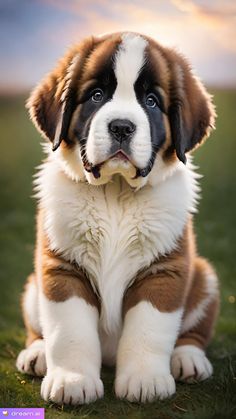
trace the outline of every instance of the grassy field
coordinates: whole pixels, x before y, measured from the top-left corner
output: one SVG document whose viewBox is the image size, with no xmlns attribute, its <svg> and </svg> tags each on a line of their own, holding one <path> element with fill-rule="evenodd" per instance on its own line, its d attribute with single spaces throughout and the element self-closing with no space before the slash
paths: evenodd
<svg viewBox="0 0 236 419">
<path fill-rule="evenodd" d="M 236 246 L 235 242 L 236 232 L 236 196 L 235 192 L 236 178 L 235 156 L 236 152 L 236 131 L 235 127 L 236 91 L 215 91 L 215 99 L 218 114 L 217 129 L 207 143 L 195 153 L 195 162 L 201 167 L 200 172 L 205 175 L 201 181 L 203 198 L 200 205 L 200 212 L 196 219 L 196 228 L 200 253 L 209 258 L 215 265 L 219 275 L 221 284 L 221 311 L 214 340 L 209 348 L 209 356 L 214 366 L 214 376 L 206 382 L 194 385 L 177 384 L 177 394 L 169 400 L 153 403 L 149 405 L 133 404 L 116 400 L 113 391 L 114 370 L 103 369 L 102 375 L 105 386 L 105 398 L 89 406 L 74 408 L 64 407 L 57 407 L 51 404 L 45 404 L 39 396 L 40 380 L 19 374 L 15 368 L 15 358 L 24 344 L 24 330 L 20 310 L 19 300 L 25 278 L 32 270 L 34 238 L 34 217 L 35 203 L 30 197 L 32 193 L 31 180 L 35 165 L 39 164 L 41 158 L 40 139 L 28 118 L 24 106 L 24 98 L 1 98 L 0 103 L 0 123 L 1 141 L 0 168 L 0 267 L 0 407 L 46 407 L 46 418 L 123 418 L 158 418 L 162 419 L 177 418 L 191 419 L 236 418 L 236 304 L 231 296 L 236 296 L 235 282 L 236 274 Z"/>
</svg>

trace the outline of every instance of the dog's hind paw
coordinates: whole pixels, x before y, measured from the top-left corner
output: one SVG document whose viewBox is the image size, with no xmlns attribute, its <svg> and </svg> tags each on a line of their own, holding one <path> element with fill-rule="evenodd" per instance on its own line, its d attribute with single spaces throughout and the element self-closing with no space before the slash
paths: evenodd
<svg viewBox="0 0 236 419">
<path fill-rule="evenodd" d="M 202 381 L 208 378 L 212 375 L 213 371 L 212 365 L 205 355 L 204 351 L 200 349 L 193 345 L 184 345 L 175 348 L 171 360 L 171 370 L 173 375 L 176 380 L 184 382 L 193 383 L 197 381 Z"/>
<path fill-rule="evenodd" d="M 22 373 L 43 377 L 46 373 L 46 366 L 45 349 L 45 345 L 43 339 L 37 339 L 28 347 L 20 352 L 17 358 L 16 365 L 17 369 Z"/>
</svg>

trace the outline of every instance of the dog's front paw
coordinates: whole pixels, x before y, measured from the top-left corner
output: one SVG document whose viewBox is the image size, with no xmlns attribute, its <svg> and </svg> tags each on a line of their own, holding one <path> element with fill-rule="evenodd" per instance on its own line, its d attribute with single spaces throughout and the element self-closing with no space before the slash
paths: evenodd
<svg viewBox="0 0 236 419">
<path fill-rule="evenodd" d="M 99 398 L 103 397 L 104 392 L 103 388 L 103 384 L 99 377 L 94 377 L 84 374 L 77 373 L 65 370 L 61 368 L 56 368 L 48 373 L 43 380 L 41 387 L 41 394 L 42 398 L 46 401 L 50 400 L 58 404 L 62 404 L 62 403 L 75 405 L 80 404 L 85 404 L 93 402 Z"/>
<path fill-rule="evenodd" d="M 169 397 L 175 393 L 175 383 L 174 378 L 170 375 L 160 375 L 153 373 L 147 373 L 143 371 L 138 371 L 135 373 L 125 373 L 121 374 L 116 377 L 115 388 L 116 396 L 119 398 L 125 398 L 132 402 L 150 402 L 156 399 L 164 399 Z"/>
<path fill-rule="evenodd" d="M 192 345 L 184 345 L 178 347 L 174 349 L 171 361 L 171 370 L 173 375 L 175 379 L 179 381 L 191 383 L 204 380 L 208 378 L 212 375 L 213 370 L 212 366 L 210 362 L 205 355 L 204 351 Z"/>
<path fill-rule="evenodd" d="M 21 351 L 17 357 L 16 366 L 19 371 L 31 375 L 35 375 L 41 377 L 46 374 L 46 366 L 45 349 L 45 345 L 43 339 L 38 339 L 33 342 L 29 347 Z"/>
</svg>

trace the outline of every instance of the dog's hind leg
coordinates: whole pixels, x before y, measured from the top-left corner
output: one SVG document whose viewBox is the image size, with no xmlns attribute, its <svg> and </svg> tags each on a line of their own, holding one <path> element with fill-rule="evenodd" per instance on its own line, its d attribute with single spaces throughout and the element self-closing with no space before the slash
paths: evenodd
<svg viewBox="0 0 236 419">
<path fill-rule="evenodd" d="M 183 319 L 181 331 L 174 350 L 171 361 L 171 367 L 172 373 L 176 380 L 187 382 L 201 381 L 211 376 L 213 371 L 212 365 L 205 355 L 205 350 L 212 336 L 214 327 L 218 312 L 219 306 L 219 302 L 218 279 L 211 265 L 207 261 L 202 258 L 196 258 L 194 277 L 187 300 Z"/>
<path fill-rule="evenodd" d="M 24 294 L 23 292 L 22 304 L 24 321 L 27 333 L 26 344 L 26 349 L 22 350 L 18 356 L 16 363 L 17 368 L 20 372 L 29 374 L 31 375 L 44 376 L 46 372 L 45 345 L 42 337 L 42 333 L 39 318 L 38 290 L 36 281 L 35 274 L 31 274 L 28 278 L 26 284 Z"/>
</svg>

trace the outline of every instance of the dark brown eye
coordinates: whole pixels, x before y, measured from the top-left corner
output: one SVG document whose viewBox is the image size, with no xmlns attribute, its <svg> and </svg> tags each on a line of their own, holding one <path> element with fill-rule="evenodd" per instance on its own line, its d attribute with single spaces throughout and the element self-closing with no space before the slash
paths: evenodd
<svg viewBox="0 0 236 419">
<path fill-rule="evenodd" d="M 92 101 L 96 103 L 101 102 L 104 96 L 103 91 L 101 89 L 98 89 L 94 90 L 94 91 L 92 95 Z"/>
<path fill-rule="evenodd" d="M 155 95 L 153 94 L 149 94 L 146 98 L 146 102 L 145 102 L 147 107 L 154 108 L 158 105 L 158 101 Z"/>
</svg>

